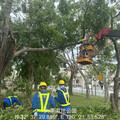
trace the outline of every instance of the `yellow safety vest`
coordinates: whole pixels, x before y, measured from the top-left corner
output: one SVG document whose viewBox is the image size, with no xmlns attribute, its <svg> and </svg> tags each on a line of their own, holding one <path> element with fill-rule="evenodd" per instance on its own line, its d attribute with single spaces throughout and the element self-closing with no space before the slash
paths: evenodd
<svg viewBox="0 0 120 120">
<path fill-rule="evenodd" d="M 64 106 L 62 107 L 70 105 L 69 98 L 69 94 L 68 89 L 65 93 L 63 90 L 59 90 L 62 92 L 65 99 L 66 104 L 61 104 L 61 106 Z M 68 99 L 67 101 L 67 97 L 68 95 Z"/>
<path fill-rule="evenodd" d="M 11 97 L 13 96 L 9 96 L 7 97 L 10 101 L 10 105 L 12 105 L 12 101 Z"/>
<path fill-rule="evenodd" d="M 44 93 L 38 92 L 39 94 L 41 105 L 41 109 L 36 109 L 33 111 L 40 112 L 49 112 L 51 111 L 46 109 L 47 107 L 47 106 L 50 94 L 48 93 Z M 47 96 L 45 102 L 44 106 L 43 104 L 43 96 Z"/>
</svg>

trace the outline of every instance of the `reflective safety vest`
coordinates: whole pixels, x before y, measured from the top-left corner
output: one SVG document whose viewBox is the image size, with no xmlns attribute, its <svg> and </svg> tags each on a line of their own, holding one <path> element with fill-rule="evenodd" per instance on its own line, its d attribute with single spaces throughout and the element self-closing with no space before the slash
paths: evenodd
<svg viewBox="0 0 120 120">
<path fill-rule="evenodd" d="M 49 112 L 51 111 L 46 109 L 47 107 L 50 94 L 48 93 L 44 93 L 38 92 L 39 94 L 41 106 L 41 109 L 36 109 L 33 111 L 40 112 Z M 43 104 L 43 97 L 46 96 L 45 104 Z"/>
<path fill-rule="evenodd" d="M 12 105 L 12 101 L 11 97 L 13 96 L 9 96 L 7 97 L 10 101 L 10 105 Z"/>
<path fill-rule="evenodd" d="M 67 89 L 65 93 L 63 90 L 60 90 L 63 94 L 66 104 L 61 104 L 61 106 L 64 106 L 62 107 L 70 105 L 69 98 L 69 93 Z M 68 96 L 68 100 L 67 98 Z"/>
</svg>

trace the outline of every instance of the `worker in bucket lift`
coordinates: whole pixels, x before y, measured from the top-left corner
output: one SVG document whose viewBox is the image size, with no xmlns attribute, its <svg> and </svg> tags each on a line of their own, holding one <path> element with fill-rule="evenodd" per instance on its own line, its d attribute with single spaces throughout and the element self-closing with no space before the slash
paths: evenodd
<svg viewBox="0 0 120 120">
<path fill-rule="evenodd" d="M 65 113 L 63 114 L 58 113 L 57 120 L 68 120 L 69 119 L 67 115 L 71 114 L 70 113 L 70 100 L 68 91 L 65 87 L 65 82 L 62 80 L 60 80 L 59 83 L 59 89 L 58 89 L 55 91 L 59 94 L 58 95 L 56 98 L 54 95 L 54 99 L 59 103 L 60 103 L 60 112 Z"/>
<path fill-rule="evenodd" d="M 85 39 L 82 39 L 82 45 L 81 49 L 84 56 L 88 55 L 87 54 L 87 46 L 89 45 L 86 41 L 84 44 Z"/>
<path fill-rule="evenodd" d="M 23 106 L 23 104 L 19 101 L 17 96 L 9 96 L 3 100 L 3 108 L 6 109 L 6 107 L 10 107 L 16 104 L 15 103 L 17 103 L 17 104 Z"/>
<path fill-rule="evenodd" d="M 40 90 L 39 92 L 38 92 L 33 96 L 32 109 L 34 109 L 33 114 L 34 112 L 34 116 L 36 116 L 41 120 L 49 120 L 50 106 L 51 105 L 54 109 L 55 107 L 55 103 L 53 97 L 50 93 L 46 92 L 47 86 L 48 85 L 44 82 L 41 82 L 39 86 Z"/>
</svg>

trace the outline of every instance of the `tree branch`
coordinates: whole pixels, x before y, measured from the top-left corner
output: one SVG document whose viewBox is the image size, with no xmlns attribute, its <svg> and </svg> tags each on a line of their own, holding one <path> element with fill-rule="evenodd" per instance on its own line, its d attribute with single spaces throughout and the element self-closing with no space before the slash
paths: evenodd
<svg viewBox="0 0 120 120">
<path fill-rule="evenodd" d="M 120 11 L 118 14 L 113 17 L 113 19 L 117 18 L 120 14 Z"/>
<path fill-rule="evenodd" d="M 69 62 L 65 57 L 61 56 L 57 56 L 57 58 L 58 58 L 63 62 L 69 65 L 70 68 L 70 66 Z"/>
<path fill-rule="evenodd" d="M 67 47 L 76 45 L 81 43 L 81 41 L 79 42 L 73 43 L 65 45 L 61 45 L 48 48 L 29 48 L 27 47 L 20 50 L 15 53 L 13 57 L 14 58 L 24 53 L 25 52 L 37 52 L 44 51 L 53 50 L 62 49 Z"/>
<path fill-rule="evenodd" d="M 99 74 L 99 73 L 97 69 L 96 70 L 96 65 L 94 64 L 92 64 L 93 68 L 98 76 Z"/>
</svg>

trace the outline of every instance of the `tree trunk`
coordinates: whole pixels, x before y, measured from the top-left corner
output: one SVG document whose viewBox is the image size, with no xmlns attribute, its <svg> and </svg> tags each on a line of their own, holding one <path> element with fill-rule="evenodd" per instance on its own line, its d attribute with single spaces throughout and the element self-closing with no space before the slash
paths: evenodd
<svg viewBox="0 0 120 120">
<path fill-rule="evenodd" d="M 89 99 L 90 99 L 90 93 L 89 88 L 88 81 L 86 77 L 80 69 L 79 70 L 79 71 L 83 77 L 85 82 L 86 90 L 86 98 Z"/>
<path fill-rule="evenodd" d="M 119 78 L 120 66 L 120 62 L 119 53 L 117 45 L 116 40 L 115 40 L 111 38 L 112 42 L 113 42 L 116 53 L 116 56 L 118 64 L 117 65 L 117 69 L 116 74 L 114 78 L 114 102 L 112 102 L 116 105 L 111 105 L 116 107 L 114 108 L 117 113 L 119 114 L 119 106 L 118 102 L 119 98 L 118 99 L 119 89 Z"/>
<path fill-rule="evenodd" d="M 35 84 L 34 88 L 35 86 L 34 90 L 37 91 L 38 90 L 37 86 L 39 85 L 35 83 Z"/>
<path fill-rule="evenodd" d="M 4 18 L 2 33 L 2 39 L 0 49 L 0 89 L 1 87 L 1 80 L 3 77 L 9 65 L 11 60 L 12 60 L 13 54 L 14 45 L 13 47 L 14 44 L 12 36 L 11 38 L 9 31 L 10 33 L 9 25 L 9 21 L 11 9 L 13 0 L 7 0 L 7 3 L 5 11 Z"/>
<path fill-rule="evenodd" d="M 118 78 L 115 77 L 114 80 L 114 101 L 117 112 L 118 114 L 119 112 L 119 107 L 118 100 L 119 100 L 118 96 L 119 92 L 118 83 Z"/>
<path fill-rule="evenodd" d="M 29 80 L 31 85 L 31 89 L 33 87 L 34 79 L 34 71 L 32 66 L 29 62 L 28 64 L 28 68 L 29 76 Z"/>
<path fill-rule="evenodd" d="M 88 82 L 87 81 L 85 82 L 86 88 L 86 98 L 89 99 L 90 99 L 90 94 Z"/>
<path fill-rule="evenodd" d="M 95 97 L 96 95 L 96 80 L 95 82 Z"/>
<path fill-rule="evenodd" d="M 112 109 L 113 109 L 117 112 L 115 105 L 114 96 L 113 92 L 112 94 L 111 92 L 110 96 L 111 108 Z"/>
<path fill-rule="evenodd" d="M 109 102 L 109 87 L 108 83 L 104 83 L 105 91 L 105 102 Z"/>
<path fill-rule="evenodd" d="M 91 83 L 91 95 L 93 95 L 93 85 Z"/>
<path fill-rule="evenodd" d="M 72 83 L 74 75 L 74 72 L 71 71 L 71 74 L 69 82 L 69 94 L 72 95 L 73 94 L 72 91 Z"/>
</svg>

